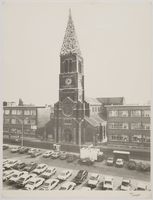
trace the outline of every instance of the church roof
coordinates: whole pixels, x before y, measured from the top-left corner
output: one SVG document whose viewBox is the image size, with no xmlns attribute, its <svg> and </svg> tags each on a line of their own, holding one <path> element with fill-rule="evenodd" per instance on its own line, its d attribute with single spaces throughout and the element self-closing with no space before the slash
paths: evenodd
<svg viewBox="0 0 153 200">
<path fill-rule="evenodd" d="M 85 97 L 85 101 L 91 105 L 101 105 L 102 103 L 95 98 L 87 97 Z"/>
<path fill-rule="evenodd" d="M 104 105 L 123 105 L 124 103 L 124 97 L 106 97 L 102 98 L 98 98 L 96 99 Z"/>
<path fill-rule="evenodd" d="M 105 122 L 106 124 L 106 121 L 102 119 L 99 115 L 94 115 L 89 117 L 85 116 L 85 120 L 91 125 L 94 127 L 96 127 Z"/>
<path fill-rule="evenodd" d="M 66 30 L 65 34 L 64 39 L 61 50 L 60 55 L 67 55 L 71 53 L 73 54 L 77 54 L 77 55 L 81 56 L 81 52 L 79 46 L 79 45 L 76 34 L 75 29 L 72 18 L 71 13 L 71 11 L 69 11 L 69 17 Z"/>
</svg>

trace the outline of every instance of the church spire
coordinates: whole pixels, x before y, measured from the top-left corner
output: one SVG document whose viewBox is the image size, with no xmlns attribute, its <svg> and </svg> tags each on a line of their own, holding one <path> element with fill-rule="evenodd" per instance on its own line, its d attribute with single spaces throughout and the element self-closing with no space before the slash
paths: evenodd
<svg viewBox="0 0 153 200">
<path fill-rule="evenodd" d="M 75 31 L 75 29 L 72 18 L 71 13 L 71 9 L 69 9 L 69 17 L 66 30 L 65 34 L 64 39 L 61 50 L 60 55 L 67 55 L 71 53 L 73 54 L 77 54 L 77 55 L 81 56 L 81 52 L 79 46 L 79 45 Z"/>
</svg>

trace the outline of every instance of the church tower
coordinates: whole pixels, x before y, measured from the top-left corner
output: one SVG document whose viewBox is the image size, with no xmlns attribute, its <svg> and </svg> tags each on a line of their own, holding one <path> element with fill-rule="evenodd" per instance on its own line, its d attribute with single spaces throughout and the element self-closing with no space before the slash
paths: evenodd
<svg viewBox="0 0 153 200">
<path fill-rule="evenodd" d="M 85 115 L 85 111 L 84 88 L 84 77 L 83 60 L 79 46 L 74 25 L 72 20 L 71 11 L 69 11 L 69 16 L 66 30 L 60 54 L 60 63 L 59 86 L 59 100 L 54 106 L 54 132 L 56 143 L 65 144 L 72 144 L 81 145 L 81 137 L 82 133 L 81 128 Z"/>
</svg>

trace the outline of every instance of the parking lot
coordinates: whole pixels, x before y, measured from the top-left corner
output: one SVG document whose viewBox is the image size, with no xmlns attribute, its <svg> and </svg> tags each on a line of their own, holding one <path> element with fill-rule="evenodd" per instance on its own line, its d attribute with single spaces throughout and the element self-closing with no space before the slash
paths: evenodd
<svg viewBox="0 0 153 200">
<path fill-rule="evenodd" d="M 100 180 L 98 184 L 94 190 L 101 190 L 101 184 L 103 181 L 104 177 L 108 176 L 112 176 L 113 178 L 113 190 L 118 190 L 123 178 L 127 178 L 131 179 L 131 190 L 134 190 L 136 187 L 138 182 L 141 182 L 148 186 L 146 187 L 150 189 L 150 173 L 144 173 L 133 170 L 129 170 L 125 168 L 117 168 L 114 166 L 106 166 L 105 161 L 99 162 L 95 162 L 93 166 L 90 166 L 80 165 L 76 159 L 73 163 L 69 163 L 65 160 L 60 160 L 59 158 L 55 159 L 49 158 L 45 158 L 41 155 L 47 150 L 41 150 L 42 154 L 34 158 L 30 158 L 32 157 L 26 153 L 22 154 L 16 153 L 11 153 L 9 148 L 5 150 L 4 149 L 3 158 L 6 159 L 12 158 L 23 161 L 26 163 L 28 163 L 32 161 L 41 164 L 41 163 L 46 164 L 50 167 L 55 167 L 57 171 L 56 172 L 51 178 L 57 178 L 57 176 L 61 171 L 65 169 L 69 169 L 72 170 L 72 175 L 65 181 L 72 181 L 73 179 L 76 175 L 79 170 L 84 169 L 88 171 L 88 176 L 86 180 L 85 180 L 79 185 L 75 187 L 75 190 L 78 190 L 87 185 L 89 178 L 92 173 L 96 173 L 100 175 Z M 14 184 L 11 185 L 6 182 L 3 182 L 3 189 L 6 190 L 15 190 L 17 189 Z M 55 191 L 59 189 L 63 183 L 61 181 L 61 183 L 56 186 L 58 187 L 55 187 Z"/>
</svg>

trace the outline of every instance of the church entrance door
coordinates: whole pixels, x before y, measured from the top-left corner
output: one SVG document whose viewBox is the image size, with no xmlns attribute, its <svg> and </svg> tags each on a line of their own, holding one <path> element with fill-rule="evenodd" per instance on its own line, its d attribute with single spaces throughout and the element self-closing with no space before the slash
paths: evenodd
<svg viewBox="0 0 153 200">
<path fill-rule="evenodd" d="M 65 129 L 64 132 L 64 139 L 66 143 L 72 143 L 73 139 L 72 135 L 72 131 L 69 129 Z"/>
</svg>

